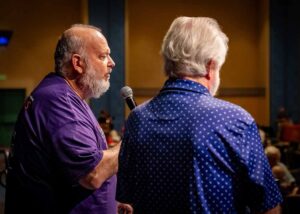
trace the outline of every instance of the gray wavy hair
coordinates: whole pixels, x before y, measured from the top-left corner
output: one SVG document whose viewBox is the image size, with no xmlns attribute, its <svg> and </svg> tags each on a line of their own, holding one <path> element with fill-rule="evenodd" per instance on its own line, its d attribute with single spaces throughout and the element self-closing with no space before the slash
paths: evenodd
<svg viewBox="0 0 300 214">
<path fill-rule="evenodd" d="M 200 77 L 207 75 L 206 66 L 210 60 L 214 60 L 219 68 L 221 67 L 225 60 L 228 49 L 228 38 L 221 30 L 216 20 L 206 17 L 179 17 L 174 20 L 164 38 L 161 49 L 161 53 L 164 59 L 164 68 L 165 74 L 169 77 L 173 77 L 178 78 L 183 76 Z"/>
<path fill-rule="evenodd" d="M 72 54 L 76 53 L 81 55 L 85 58 L 85 51 L 87 39 L 86 38 L 79 35 L 74 30 L 74 28 L 91 29 L 101 32 L 101 29 L 94 26 L 82 24 L 74 24 L 62 34 L 60 38 L 57 43 L 56 48 L 54 55 L 55 65 L 55 72 L 63 76 L 68 76 L 70 71 L 69 69 L 63 69 L 64 66 L 71 66 L 71 62 Z"/>
</svg>

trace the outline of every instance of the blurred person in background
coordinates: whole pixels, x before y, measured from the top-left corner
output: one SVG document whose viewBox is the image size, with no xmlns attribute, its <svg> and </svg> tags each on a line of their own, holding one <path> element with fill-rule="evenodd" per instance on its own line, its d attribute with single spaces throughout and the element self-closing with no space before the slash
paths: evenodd
<svg viewBox="0 0 300 214">
<path fill-rule="evenodd" d="M 288 195 L 294 192 L 294 188 L 296 188 L 295 183 L 295 179 L 290 172 L 284 163 L 281 162 L 281 153 L 279 149 L 274 146 L 267 146 L 265 149 L 265 153 L 271 166 L 272 172 L 274 176 L 278 181 L 281 191 L 284 195 Z"/>
<path fill-rule="evenodd" d="M 107 111 L 101 110 L 98 118 L 98 122 L 104 133 L 109 147 L 112 147 L 120 143 L 121 139 L 120 135 L 119 134 L 116 130 L 114 130 L 113 118 L 111 116 Z"/>
</svg>

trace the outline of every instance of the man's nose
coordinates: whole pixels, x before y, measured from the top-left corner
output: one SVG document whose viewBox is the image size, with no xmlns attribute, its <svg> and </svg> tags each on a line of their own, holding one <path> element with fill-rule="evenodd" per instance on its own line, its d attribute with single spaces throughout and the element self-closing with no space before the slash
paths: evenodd
<svg viewBox="0 0 300 214">
<path fill-rule="evenodd" d="M 109 66 L 111 67 L 115 67 L 115 62 L 114 61 L 111 57 L 110 55 L 109 57 Z"/>
</svg>

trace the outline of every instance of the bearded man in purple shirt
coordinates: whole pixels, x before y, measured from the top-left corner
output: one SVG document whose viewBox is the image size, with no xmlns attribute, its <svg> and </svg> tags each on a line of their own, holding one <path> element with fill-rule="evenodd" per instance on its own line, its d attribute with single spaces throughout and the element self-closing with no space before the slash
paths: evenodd
<svg viewBox="0 0 300 214">
<path fill-rule="evenodd" d="M 107 91 L 110 85 L 109 81 L 110 75 L 115 64 L 110 55 L 110 49 L 106 39 L 98 28 L 87 25 L 73 25 L 70 29 L 66 30 L 58 41 L 55 53 L 55 73 L 48 74 L 34 90 L 26 100 L 17 120 L 12 140 L 11 151 L 7 181 L 6 201 L 5 208 L 6 213 L 92 213 L 111 214 L 116 213 L 115 189 L 116 185 L 116 174 L 118 166 L 117 159 L 120 145 L 108 150 L 104 134 L 92 112 L 85 100 L 92 97 L 97 98 Z"/>
</svg>

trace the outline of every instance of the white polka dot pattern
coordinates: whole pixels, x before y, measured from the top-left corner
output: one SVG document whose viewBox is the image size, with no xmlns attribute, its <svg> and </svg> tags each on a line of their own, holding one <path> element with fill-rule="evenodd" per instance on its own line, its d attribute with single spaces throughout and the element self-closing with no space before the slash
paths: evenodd
<svg viewBox="0 0 300 214">
<path fill-rule="evenodd" d="M 120 153 L 117 192 L 116 198 L 119 201 L 133 204 L 136 213 L 246 213 L 246 211 L 263 211 L 274 207 L 281 202 L 282 198 L 273 177 L 261 144 L 257 128 L 253 119 L 246 111 L 235 105 L 212 97 L 206 88 L 192 80 L 168 80 L 158 96 L 150 101 L 139 106 L 131 113 L 126 123 L 124 137 Z"/>
</svg>

